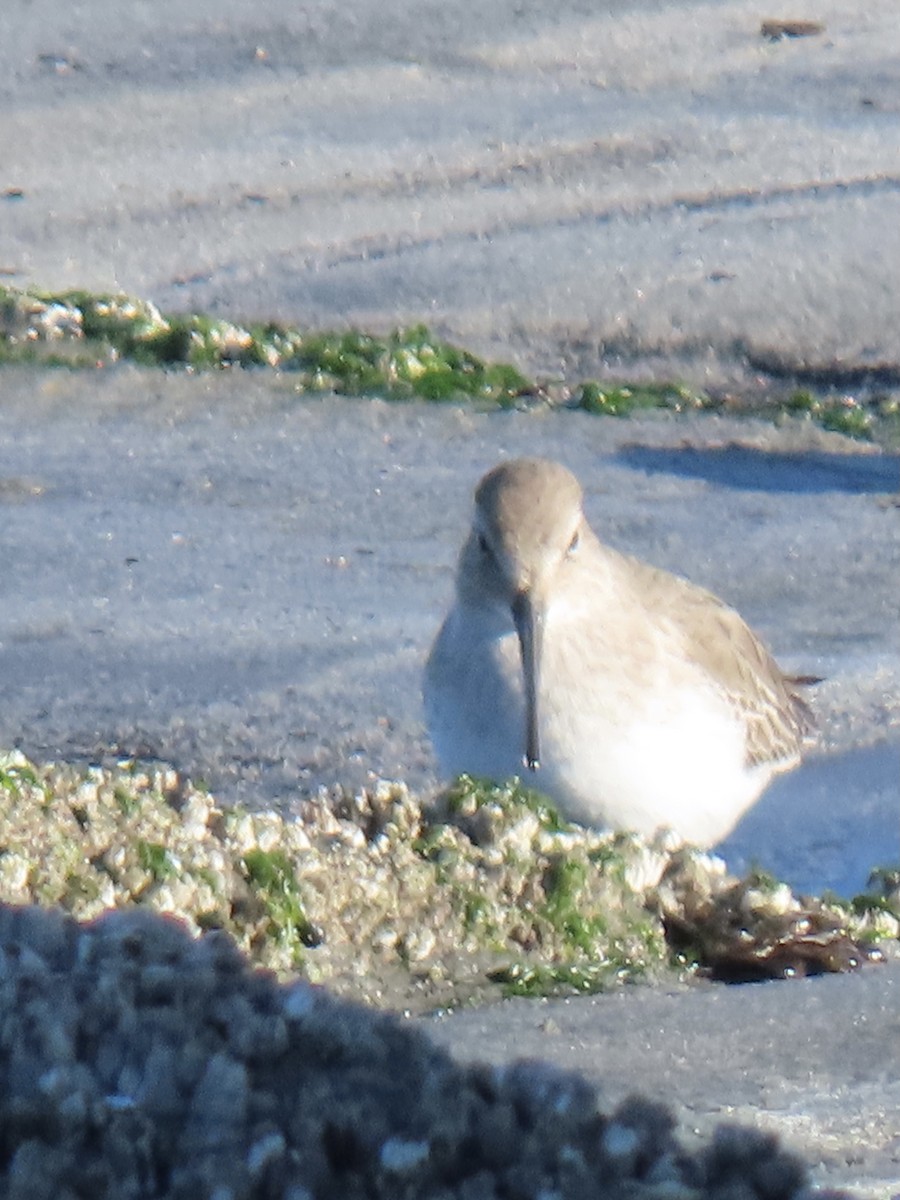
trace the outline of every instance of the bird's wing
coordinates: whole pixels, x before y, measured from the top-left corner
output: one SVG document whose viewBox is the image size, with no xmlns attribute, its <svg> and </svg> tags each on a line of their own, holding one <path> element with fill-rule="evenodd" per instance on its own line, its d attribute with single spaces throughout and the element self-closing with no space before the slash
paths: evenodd
<svg viewBox="0 0 900 1200">
<path fill-rule="evenodd" d="M 708 674 L 745 723 L 747 730 L 747 764 L 753 765 L 783 761 L 785 766 L 797 761 L 803 741 L 813 726 L 811 710 L 796 689 L 796 682 L 784 673 L 763 643 L 736 611 L 710 592 L 676 576 L 633 560 L 639 569 L 634 577 L 647 606 L 668 614 L 681 636 L 684 649 L 694 663 Z"/>
</svg>

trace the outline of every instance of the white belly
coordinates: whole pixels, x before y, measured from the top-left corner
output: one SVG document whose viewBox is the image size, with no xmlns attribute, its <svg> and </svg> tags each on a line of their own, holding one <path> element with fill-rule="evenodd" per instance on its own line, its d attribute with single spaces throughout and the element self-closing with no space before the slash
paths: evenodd
<svg viewBox="0 0 900 1200">
<path fill-rule="evenodd" d="M 449 776 L 464 772 L 500 781 L 515 775 L 552 798 L 567 816 L 582 823 L 649 834 L 662 827 L 675 829 L 686 841 L 709 846 L 723 839 L 772 777 L 774 767 L 746 767 L 744 726 L 719 692 L 703 676 L 674 682 L 662 663 L 644 662 L 636 668 L 646 676 L 635 685 L 632 671 L 616 670 L 622 664 L 573 661 L 567 653 L 571 639 L 555 638 L 552 624 L 546 631 L 539 692 L 541 767 L 531 775 L 523 761 L 525 731 L 521 665 L 516 635 L 493 619 L 462 621 L 458 608 L 451 613 L 434 648 L 426 674 L 425 702 L 428 724 L 441 768 Z"/>
</svg>

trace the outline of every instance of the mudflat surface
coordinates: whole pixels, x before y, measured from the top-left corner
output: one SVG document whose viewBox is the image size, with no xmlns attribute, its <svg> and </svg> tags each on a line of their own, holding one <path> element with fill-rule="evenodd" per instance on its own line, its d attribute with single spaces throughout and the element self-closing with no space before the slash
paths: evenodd
<svg viewBox="0 0 900 1200">
<path fill-rule="evenodd" d="M 618 0 L 600 7 L 513 0 L 339 5 L 319 0 L 288 10 L 279 0 L 165 0 L 137 7 L 95 0 L 74 7 L 57 0 L 10 0 L 0 45 L 3 160 L 0 265 L 12 280 L 53 287 L 123 288 L 170 306 L 333 326 L 426 320 L 471 345 L 554 375 L 656 367 L 704 379 L 753 380 L 758 366 L 776 363 L 897 369 L 900 154 L 900 27 L 890 6 L 801 0 L 788 14 L 822 23 L 818 36 L 770 41 L 759 32 L 766 11 L 748 0 Z"/>
<path fill-rule="evenodd" d="M 427 790 L 437 782 L 419 710 L 421 664 L 451 590 L 453 559 L 468 518 L 471 484 L 499 456 L 536 451 L 565 459 L 585 480 L 588 515 L 608 540 L 710 586 L 733 602 L 765 634 L 786 667 L 827 676 L 813 693 L 821 741 L 804 766 L 771 788 L 722 849 L 733 866 L 754 859 L 805 889 L 858 889 L 873 865 L 897 859 L 900 661 L 896 615 L 897 513 L 885 500 L 896 479 L 897 460 L 807 427 L 667 416 L 620 422 L 571 413 L 476 413 L 466 409 L 296 398 L 289 379 L 245 375 L 169 376 L 124 367 L 93 375 L 6 371 L 0 424 L 4 573 L 0 596 L 0 642 L 6 682 L 0 740 L 43 758 L 89 759 L 136 753 L 163 756 L 228 799 L 285 808 L 320 785 L 396 774 Z M 673 1102 L 683 1130 L 706 1134 L 722 1118 L 780 1132 L 809 1158 L 819 1182 L 854 1186 L 860 1196 L 884 1197 L 900 1187 L 893 1082 L 898 1009 L 896 964 L 837 979 L 659 993 L 648 989 L 551 1005 L 525 1001 L 426 1025 L 460 1057 L 507 1060 L 529 1055 L 585 1070 L 615 1099 L 633 1089 Z"/>
<path fill-rule="evenodd" d="M 820 727 L 819 744 L 804 768 L 778 781 L 728 842 L 736 864 L 755 856 L 803 889 L 859 890 L 872 866 L 896 856 L 900 639 L 896 618 L 897 510 L 884 502 L 897 474 L 897 459 L 804 426 L 659 416 L 621 422 L 575 413 L 479 413 L 455 407 L 298 399 L 287 375 L 163 375 L 125 367 L 92 375 L 6 371 L 0 421 L 6 573 L 0 593 L 0 628 L 7 692 L 0 718 L 0 744 L 19 746 L 32 756 L 109 760 L 117 755 L 161 757 L 209 784 L 222 799 L 283 806 L 323 785 L 399 777 L 424 790 L 437 783 L 421 716 L 421 672 L 426 652 L 451 595 L 455 557 L 469 520 L 472 485 L 500 456 L 537 452 L 564 459 L 585 482 L 587 513 L 602 538 L 723 594 L 765 637 L 788 670 L 826 677 L 811 695 Z"/>
<path fill-rule="evenodd" d="M 428 1031 L 463 1061 L 503 1062 L 511 1040 L 520 1056 L 542 1058 L 584 1072 L 610 1104 L 635 1091 L 673 1103 L 684 1133 L 707 1136 L 713 1124 L 734 1122 L 781 1134 L 813 1167 L 816 1181 L 853 1186 L 856 1194 L 886 1200 L 900 1194 L 900 1141 L 896 1119 L 898 1087 L 897 1035 L 900 1031 L 900 971 L 896 962 L 890 967 L 866 969 L 861 976 L 834 976 L 775 986 L 697 987 L 677 992 L 636 989 L 584 1000 L 537 1002 L 510 1001 L 488 1011 L 460 1013 L 427 1024 Z"/>
<path fill-rule="evenodd" d="M 617 2 L 587 13 L 579 4 L 355 4 L 166 0 L 150 5 L 11 0 L 0 37 L 0 269 L 20 286 L 122 288 L 168 307 L 331 326 L 421 320 L 477 349 L 553 376 L 661 373 L 752 388 L 798 362 L 855 383 L 870 369 L 887 385 L 898 376 L 899 25 L 889 6 L 801 3 L 788 14 L 824 22 L 821 36 L 770 43 L 759 35 L 760 9 L 746 2 Z M 72 759 L 139 752 L 168 758 L 229 796 L 282 805 L 323 783 L 398 774 L 425 788 L 436 782 L 418 708 L 420 665 L 450 593 L 453 561 L 477 476 L 501 456 L 533 451 L 561 457 L 582 476 L 595 529 L 614 544 L 714 588 L 761 630 L 787 668 L 827 676 L 814 695 L 822 743 L 807 765 L 771 790 L 725 848 L 731 862 L 752 856 L 803 887 L 858 887 L 870 866 L 898 856 L 898 612 L 897 461 L 800 428 L 657 417 L 618 425 L 571 413 L 500 414 L 297 398 L 289 378 L 164 376 L 122 368 L 84 376 L 5 370 L 0 377 L 2 744 Z M 698 1129 L 724 1113 L 780 1130 L 816 1162 L 817 1177 L 878 1198 L 900 1193 L 896 1118 L 896 967 L 851 977 L 727 991 L 639 992 L 568 1003 L 551 1017 L 540 1003 L 459 1015 L 432 1030 L 464 1054 L 508 1058 L 535 1052 L 673 1098 Z"/>
</svg>

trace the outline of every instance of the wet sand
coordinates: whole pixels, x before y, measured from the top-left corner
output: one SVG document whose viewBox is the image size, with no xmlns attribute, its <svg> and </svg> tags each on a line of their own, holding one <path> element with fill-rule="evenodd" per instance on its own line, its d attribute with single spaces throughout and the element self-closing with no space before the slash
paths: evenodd
<svg viewBox="0 0 900 1200">
<path fill-rule="evenodd" d="M 800 5 L 790 15 L 823 21 L 823 35 L 773 42 L 760 37 L 758 7 L 747 2 L 614 4 L 585 16 L 578 4 L 308 5 L 287 13 L 279 0 L 162 0 L 149 7 L 34 0 L 0 41 L 0 109 L 4 145 L 0 207 L 0 269 L 20 286 L 122 288 L 168 307 L 330 326 L 423 320 L 474 349 L 556 377 L 663 374 L 754 389 L 799 364 L 845 384 L 897 382 L 900 144 L 896 95 L 900 30 L 892 13 L 859 3 Z M 73 758 L 143 744 L 239 794 L 277 802 L 326 778 L 401 774 L 428 787 L 434 773 L 418 714 L 418 667 L 447 596 L 472 482 L 498 457 L 530 448 L 561 457 L 592 483 L 591 518 L 616 543 L 726 595 L 763 632 L 788 667 L 829 676 L 816 697 L 825 734 L 811 807 L 801 770 L 741 853 L 780 853 L 780 869 L 812 881 L 860 876 L 877 850 L 896 857 L 897 697 L 896 512 L 881 503 L 897 486 L 897 458 L 864 455 L 816 435 L 662 419 L 625 427 L 583 418 L 296 401 L 289 380 L 152 376 L 124 367 L 100 377 L 3 372 L 3 477 L 23 484 L 4 494 L 6 572 L 0 630 L 7 693 L 0 742 Z M 464 1056 L 537 1054 L 599 1073 L 618 1045 L 613 1010 L 628 1024 L 621 1079 L 683 1103 L 688 1125 L 733 1113 L 792 1138 L 814 1162 L 817 1179 L 880 1197 L 900 1192 L 890 1090 L 896 1077 L 896 969 L 869 969 L 860 976 L 729 992 L 637 993 L 570 1003 L 535 1037 L 548 1012 L 540 1003 L 451 1018 L 437 1030 Z"/>
</svg>

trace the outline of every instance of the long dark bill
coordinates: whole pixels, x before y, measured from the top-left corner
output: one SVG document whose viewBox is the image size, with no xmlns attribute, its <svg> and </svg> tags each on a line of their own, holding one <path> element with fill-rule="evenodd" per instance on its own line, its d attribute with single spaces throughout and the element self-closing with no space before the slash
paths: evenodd
<svg viewBox="0 0 900 1200">
<path fill-rule="evenodd" d="M 523 673 L 525 700 L 525 742 L 524 763 L 532 773 L 539 768 L 540 760 L 538 703 L 537 698 L 541 657 L 543 626 L 543 615 L 541 609 L 534 606 L 530 591 L 524 590 L 517 593 L 512 605 L 512 613 L 520 647 Z"/>
</svg>

